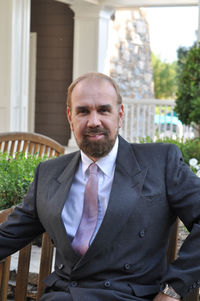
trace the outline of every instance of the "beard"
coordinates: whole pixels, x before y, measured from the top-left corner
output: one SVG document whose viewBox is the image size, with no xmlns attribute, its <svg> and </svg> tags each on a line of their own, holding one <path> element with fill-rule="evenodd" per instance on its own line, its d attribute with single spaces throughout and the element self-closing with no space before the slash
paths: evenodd
<svg viewBox="0 0 200 301">
<path fill-rule="evenodd" d="M 118 130 L 115 135 L 114 139 L 110 139 L 109 136 L 109 131 L 105 129 L 95 128 L 90 128 L 92 129 L 88 129 L 84 132 L 82 140 L 78 144 L 80 149 L 87 155 L 94 158 L 100 158 L 105 156 L 110 152 L 114 145 L 116 138 L 118 134 Z M 97 141 L 90 141 L 87 136 L 91 134 L 103 134 L 105 138 L 105 139 Z"/>
</svg>

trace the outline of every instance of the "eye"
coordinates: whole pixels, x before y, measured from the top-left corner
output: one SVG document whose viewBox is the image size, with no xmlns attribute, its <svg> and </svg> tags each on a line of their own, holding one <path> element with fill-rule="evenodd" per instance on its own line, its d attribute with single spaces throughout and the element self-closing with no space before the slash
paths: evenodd
<svg viewBox="0 0 200 301">
<path fill-rule="evenodd" d="M 84 115 L 88 114 L 89 112 L 89 110 L 88 109 L 84 107 L 79 107 L 81 108 L 77 108 L 77 114 Z"/>
<path fill-rule="evenodd" d="M 107 105 L 103 106 L 101 106 L 98 110 L 98 112 L 102 114 L 109 113 L 111 111 L 111 107 Z"/>
<path fill-rule="evenodd" d="M 102 108 L 98 110 L 100 113 L 104 113 L 108 111 L 106 108 Z"/>
</svg>

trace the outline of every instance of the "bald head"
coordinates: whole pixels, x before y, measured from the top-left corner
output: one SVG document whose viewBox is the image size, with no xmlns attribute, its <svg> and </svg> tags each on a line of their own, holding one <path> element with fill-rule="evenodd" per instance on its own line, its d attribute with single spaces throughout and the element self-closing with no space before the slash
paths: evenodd
<svg viewBox="0 0 200 301">
<path fill-rule="evenodd" d="M 99 84 L 106 81 L 107 82 L 113 87 L 116 93 L 116 95 L 117 103 L 120 104 L 122 103 L 122 98 L 120 94 L 119 88 L 115 81 L 110 77 L 104 74 L 96 72 L 89 72 L 79 77 L 70 85 L 68 89 L 67 104 L 68 107 L 71 111 L 72 101 L 72 93 L 75 87 L 82 81 L 89 83 L 89 85 L 93 83 L 97 83 L 98 80 L 99 82 Z"/>
</svg>

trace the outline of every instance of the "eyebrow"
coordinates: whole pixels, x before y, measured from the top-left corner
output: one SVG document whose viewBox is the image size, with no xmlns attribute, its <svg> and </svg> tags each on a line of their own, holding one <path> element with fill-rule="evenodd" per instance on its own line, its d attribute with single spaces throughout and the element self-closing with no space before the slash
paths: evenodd
<svg viewBox="0 0 200 301">
<path fill-rule="evenodd" d="M 105 104 L 107 105 L 100 105 L 96 108 L 98 109 L 96 110 L 103 109 L 111 111 L 112 110 L 112 106 L 109 104 Z M 89 109 L 89 106 L 78 106 L 74 109 L 76 109 L 76 112 L 81 112 L 82 110 Z"/>
<path fill-rule="evenodd" d="M 78 106 L 77 105 L 76 110 L 80 110 L 85 109 L 88 107 L 86 106 Z"/>
<path fill-rule="evenodd" d="M 108 104 L 106 105 L 101 105 L 97 108 L 100 109 L 105 109 L 109 111 L 113 110 L 112 109 L 112 106 Z"/>
</svg>

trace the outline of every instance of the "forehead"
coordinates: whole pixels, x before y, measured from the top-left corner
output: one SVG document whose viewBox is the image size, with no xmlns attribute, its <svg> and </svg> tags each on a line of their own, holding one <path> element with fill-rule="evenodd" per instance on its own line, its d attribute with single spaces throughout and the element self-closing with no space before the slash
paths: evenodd
<svg viewBox="0 0 200 301">
<path fill-rule="evenodd" d="M 117 103 L 117 94 L 115 89 L 111 82 L 103 78 L 86 78 L 77 83 L 72 92 L 71 99 L 72 97 L 72 105 L 73 107 L 73 103 L 81 102 L 83 103 L 88 101 L 92 101 L 96 103 L 101 102 L 109 102 Z"/>
</svg>

